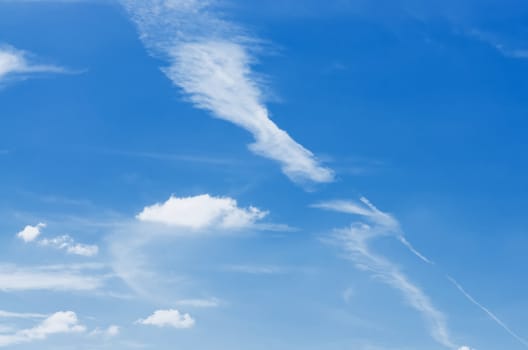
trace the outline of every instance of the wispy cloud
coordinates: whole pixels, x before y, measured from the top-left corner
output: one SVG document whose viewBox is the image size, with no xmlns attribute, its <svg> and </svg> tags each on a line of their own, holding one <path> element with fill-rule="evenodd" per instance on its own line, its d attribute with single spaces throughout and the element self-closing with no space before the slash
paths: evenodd
<svg viewBox="0 0 528 350">
<path fill-rule="evenodd" d="M 130 157 L 145 158 L 154 160 L 178 162 L 198 163 L 221 166 L 233 165 L 241 162 L 235 159 L 224 157 L 193 154 L 184 154 L 168 153 L 156 152 L 134 151 L 106 150 L 102 152 L 111 155 Z"/>
<path fill-rule="evenodd" d="M 506 57 L 514 59 L 528 59 L 528 43 L 523 41 L 516 40 L 503 36 L 497 34 L 476 29 L 469 30 L 469 36 L 478 40 L 492 47 L 497 50 L 500 54 Z"/>
<path fill-rule="evenodd" d="M 408 278 L 396 265 L 385 258 L 372 252 L 369 245 L 370 241 L 377 238 L 391 236 L 396 238 L 422 260 L 429 262 L 430 261 L 413 248 L 405 239 L 401 231 L 398 221 L 390 215 L 379 210 L 363 196 L 361 202 L 347 201 L 332 201 L 320 203 L 314 207 L 347 213 L 360 216 L 369 223 L 357 222 L 346 228 L 336 230 L 334 235 L 348 253 L 348 257 L 354 262 L 357 268 L 371 273 L 382 282 L 401 292 L 408 304 L 422 315 L 428 326 L 431 335 L 439 344 L 452 349 L 465 349 L 455 345 L 449 333 L 445 315 L 435 307 L 425 292 Z"/>
<path fill-rule="evenodd" d="M 330 182 L 335 178 L 331 170 L 320 165 L 314 154 L 295 141 L 272 121 L 264 101 L 260 80 L 251 69 L 255 60 L 252 53 L 255 39 L 250 37 L 245 31 L 234 24 L 221 19 L 217 14 L 216 1 L 176 0 L 121 0 L 139 29 L 141 39 L 152 53 L 168 61 L 170 65 L 163 70 L 174 84 L 180 87 L 189 100 L 198 108 L 210 111 L 215 117 L 231 122 L 249 131 L 255 137 L 255 142 L 249 146 L 250 150 L 257 154 L 276 161 L 280 163 L 285 174 L 294 181 Z"/>
<path fill-rule="evenodd" d="M 342 243 L 344 247 L 349 254 L 349 258 L 354 262 L 357 268 L 370 272 L 381 281 L 401 292 L 408 304 L 416 310 L 423 316 L 427 323 L 433 338 L 441 344 L 449 348 L 456 348 L 450 337 L 447 327 L 446 319 L 443 313 L 434 306 L 427 295 L 390 261 L 371 252 L 368 243 L 369 239 L 385 234 L 382 229 L 364 224 L 356 224 L 348 228 L 335 231 L 336 236 Z"/>
<path fill-rule="evenodd" d="M 10 292 L 17 291 L 45 290 L 64 291 L 92 291 L 98 289 L 103 286 L 105 276 L 101 274 L 88 274 L 84 273 L 83 269 L 73 268 L 70 269 L 67 265 L 59 270 L 53 269 L 46 269 L 46 266 L 28 267 L 22 267 L 14 265 L 0 265 L 0 291 Z"/>
<path fill-rule="evenodd" d="M 394 235 L 409 251 L 428 264 L 434 264 L 431 260 L 421 253 L 406 239 L 398 221 L 390 214 L 382 212 L 377 208 L 365 197 L 361 197 L 360 202 L 337 200 L 323 202 L 313 205 L 313 207 L 356 215 L 364 217 L 371 223 L 386 228 L 376 234 L 390 235 Z"/>
<path fill-rule="evenodd" d="M 4 81 L 5 79 L 16 76 L 25 76 L 40 73 L 65 73 L 68 71 L 62 67 L 51 65 L 36 63 L 28 57 L 30 56 L 27 52 L 13 48 L 12 46 L 6 45 L 0 45 L 0 83 Z"/>
<path fill-rule="evenodd" d="M 453 277 L 447 276 L 449 280 L 468 300 L 479 308 L 485 313 L 496 323 L 501 327 L 509 334 L 518 341 L 525 346 L 528 347 L 528 341 L 523 338 L 516 333 L 493 313 L 486 307 L 484 306 L 472 297 Z"/>
<path fill-rule="evenodd" d="M 285 273 L 285 269 L 278 266 L 268 265 L 244 265 L 238 264 L 236 265 L 226 265 L 222 268 L 227 271 L 241 273 L 256 275 L 267 275 L 280 274 Z"/>
<path fill-rule="evenodd" d="M 81 256 L 90 257 L 94 256 L 98 254 L 99 249 L 97 245 L 90 245 L 78 243 L 69 235 L 63 235 L 49 239 L 41 239 L 38 243 L 43 246 L 49 246 L 61 250 L 65 250 L 68 254 L 72 254 Z"/>
<path fill-rule="evenodd" d="M 207 299 L 183 299 L 176 301 L 176 305 L 179 306 L 184 307 L 205 308 L 213 308 L 217 307 L 221 305 L 221 301 L 219 299 L 213 298 L 209 298 Z"/>
<path fill-rule="evenodd" d="M 57 312 L 47 318 L 35 327 L 26 329 L 19 330 L 11 334 L 0 334 L 0 347 L 10 346 L 18 344 L 27 343 L 48 338 L 48 336 L 56 334 L 73 333 L 81 333 L 86 331 L 86 327 L 80 324 L 76 314 L 71 311 L 67 311 L 63 312 Z"/>
<path fill-rule="evenodd" d="M 0 310 L 0 318 L 12 318 L 27 319 L 44 318 L 47 316 L 43 314 L 33 313 L 23 313 L 13 312 L 2 310 Z"/>
</svg>

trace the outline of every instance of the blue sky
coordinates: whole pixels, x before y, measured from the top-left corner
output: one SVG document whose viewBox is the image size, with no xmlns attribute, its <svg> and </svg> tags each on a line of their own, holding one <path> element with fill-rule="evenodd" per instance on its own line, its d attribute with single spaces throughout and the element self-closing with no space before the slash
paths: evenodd
<svg viewBox="0 0 528 350">
<path fill-rule="evenodd" d="M 526 159 L 528 44 L 526 40 L 528 8 L 522 1 L 420 1 L 313 0 L 253 1 L 143 0 L 102 1 L 0 0 L 0 251 L 0 347 L 23 349 L 205 349 L 454 350 L 525 349 L 528 345 L 526 227 L 528 163 Z"/>
</svg>

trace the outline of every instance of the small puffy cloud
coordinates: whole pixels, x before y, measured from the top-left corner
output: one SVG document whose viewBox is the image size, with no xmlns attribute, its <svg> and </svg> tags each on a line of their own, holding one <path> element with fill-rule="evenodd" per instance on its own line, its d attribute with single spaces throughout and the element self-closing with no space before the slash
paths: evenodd
<svg viewBox="0 0 528 350">
<path fill-rule="evenodd" d="M 33 64 L 28 58 L 28 53 L 24 51 L 16 49 L 7 45 L 0 45 L 0 81 L 11 75 L 24 75 L 36 73 L 64 73 L 65 71 L 63 68 L 51 65 Z"/>
<path fill-rule="evenodd" d="M 180 197 L 171 196 L 165 203 L 158 203 L 144 208 L 143 211 L 135 217 L 141 221 L 156 223 L 197 230 L 214 228 L 227 229 L 240 229 L 250 227 L 258 221 L 266 216 L 267 212 L 251 206 L 247 208 L 239 208 L 236 200 L 228 197 L 215 197 L 208 194 L 204 194 L 192 197 Z"/>
<path fill-rule="evenodd" d="M 46 227 L 46 223 L 40 223 L 34 226 L 29 225 L 25 226 L 23 230 L 17 233 L 17 237 L 21 239 L 25 242 L 31 242 L 35 240 L 41 233 L 41 230 Z"/>
<path fill-rule="evenodd" d="M 458 350 L 475 350 L 467 346 L 462 346 L 458 348 L 460 349 Z"/>
<path fill-rule="evenodd" d="M 96 336 L 113 337 L 118 336 L 120 333 L 120 327 L 116 325 L 112 325 L 105 329 L 103 329 L 97 328 L 90 333 L 91 336 Z"/>
<path fill-rule="evenodd" d="M 19 330 L 11 334 L 4 334 L 0 335 L 0 346 L 11 346 L 17 344 L 32 342 L 38 340 L 44 340 L 49 336 L 54 334 L 69 333 L 80 333 L 85 331 L 86 327 L 80 324 L 76 314 L 72 311 L 56 312 L 44 320 L 38 325 L 32 328 Z"/>
<path fill-rule="evenodd" d="M 191 328 L 195 325 L 195 321 L 188 313 L 182 314 L 178 310 L 174 309 L 167 310 L 159 310 L 155 311 L 152 315 L 145 319 L 139 319 L 136 323 L 144 325 L 150 325 L 160 327 L 171 327 L 179 329 L 184 329 Z"/>
<path fill-rule="evenodd" d="M 64 235 L 49 239 L 43 239 L 39 241 L 39 244 L 43 246 L 49 246 L 53 247 L 57 249 L 64 250 L 69 254 L 79 255 L 82 256 L 89 257 L 97 255 L 99 250 L 98 246 L 94 245 L 88 245 L 84 244 L 76 243 L 74 239 L 68 235 Z"/>
</svg>

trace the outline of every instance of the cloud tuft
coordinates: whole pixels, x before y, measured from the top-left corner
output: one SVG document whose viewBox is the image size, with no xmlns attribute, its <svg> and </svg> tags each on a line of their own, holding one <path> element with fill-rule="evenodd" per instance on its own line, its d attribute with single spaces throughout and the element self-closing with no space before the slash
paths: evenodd
<svg viewBox="0 0 528 350">
<path fill-rule="evenodd" d="M 155 311 L 152 315 L 145 319 L 139 319 L 136 323 L 144 325 L 150 325 L 160 327 L 170 327 L 180 329 L 184 329 L 191 328 L 195 325 L 195 321 L 188 313 L 182 314 L 178 310 L 172 309 L 167 310 L 159 310 Z"/>
<path fill-rule="evenodd" d="M 29 225 L 25 226 L 23 230 L 17 233 L 17 237 L 21 239 L 25 242 L 28 243 L 28 242 L 32 242 L 41 234 L 41 230 L 46 227 L 46 223 L 38 223 L 37 225 L 33 226 Z"/>
<path fill-rule="evenodd" d="M 179 197 L 171 196 L 165 203 L 158 203 L 144 208 L 136 217 L 139 221 L 157 223 L 196 230 L 215 228 L 224 229 L 237 229 L 248 228 L 266 216 L 267 212 L 251 206 L 248 208 L 239 208 L 236 200 L 228 197 L 214 197 L 206 194 L 190 197 Z"/>
</svg>

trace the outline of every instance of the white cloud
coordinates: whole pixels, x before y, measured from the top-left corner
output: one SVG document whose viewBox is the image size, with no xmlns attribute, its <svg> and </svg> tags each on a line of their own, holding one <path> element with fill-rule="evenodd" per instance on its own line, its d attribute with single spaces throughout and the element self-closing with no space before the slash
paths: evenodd
<svg viewBox="0 0 528 350">
<path fill-rule="evenodd" d="M 390 214 L 382 212 L 377 208 L 365 197 L 361 197 L 360 202 L 336 200 L 323 202 L 313 205 L 313 207 L 356 215 L 364 218 L 381 229 L 376 230 L 373 234 L 376 236 L 381 235 L 395 235 L 398 240 L 411 252 L 423 261 L 429 264 L 434 264 L 431 260 L 417 250 L 405 237 L 398 221 Z"/>
<path fill-rule="evenodd" d="M 484 306 L 475 299 L 452 277 L 448 276 L 448 278 L 453 284 L 469 301 L 480 309 L 486 314 L 497 324 L 502 328 L 510 335 L 520 343 L 527 347 L 528 347 L 528 341 L 523 338 L 516 333 L 506 324 L 501 320 L 492 312 L 488 308 Z M 470 350 L 472 349 L 466 348 Z"/>
<path fill-rule="evenodd" d="M 79 323 L 77 316 L 73 311 L 66 311 L 64 312 L 58 312 L 48 317 L 38 325 L 32 328 L 19 330 L 11 334 L 0 334 L 0 346 L 11 346 L 17 344 L 32 342 L 38 340 L 45 340 L 49 335 L 64 333 L 80 333 L 85 331 L 87 329 Z"/>
<path fill-rule="evenodd" d="M 35 313 L 22 313 L 12 312 L 1 310 L 0 311 L 0 318 L 13 318 L 26 319 L 41 318 L 45 318 L 46 316 L 47 315 Z"/>
<path fill-rule="evenodd" d="M 119 335 L 121 331 L 120 327 L 116 325 L 112 325 L 105 329 L 103 329 L 97 328 L 91 332 L 90 333 L 91 336 L 101 336 L 101 335 L 105 337 L 115 337 Z"/>
<path fill-rule="evenodd" d="M 66 266 L 61 270 L 50 270 L 39 267 L 28 268 L 9 265 L 0 265 L 0 291 L 18 291 L 41 290 L 68 291 L 90 291 L 95 290 L 101 287 L 103 283 L 104 277 L 97 275 L 85 275 L 80 271 L 76 269 L 70 269 Z"/>
<path fill-rule="evenodd" d="M 220 305 L 220 301 L 218 299 L 214 298 L 209 298 L 211 299 L 187 299 L 177 300 L 176 305 L 185 307 L 204 308 L 212 308 L 217 307 Z"/>
<path fill-rule="evenodd" d="M 31 242 L 35 240 L 41 233 L 41 230 L 46 227 L 46 223 L 40 223 L 34 226 L 29 225 L 25 226 L 23 230 L 17 233 L 17 237 L 21 239 L 25 242 Z"/>
<path fill-rule="evenodd" d="M 455 347 L 450 338 L 446 323 L 446 319 L 442 312 L 437 309 L 432 303 L 427 295 L 416 285 L 394 264 L 388 260 L 371 252 L 368 243 L 370 239 L 386 234 L 383 228 L 375 227 L 360 223 L 357 223 L 348 228 L 336 231 L 336 237 L 342 242 L 345 249 L 349 254 L 349 258 L 353 261 L 358 269 L 369 271 L 381 281 L 386 284 L 401 292 L 408 304 L 422 315 L 428 326 L 432 337 L 441 344 L 449 348 Z"/>
<path fill-rule="evenodd" d="M 475 350 L 467 346 L 462 346 L 461 348 L 460 346 L 458 350 Z"/>
<path fill-rule="evenodd" d="M 57 249 L 64 250 L 69 254 L 79 255 L 82 256 L 89 257 L 97 255 L 99 250 L 98 246 L 94 245 L 88 245 L 84 244 L 76 243 L 74 239 L 68 235 L 63 235 L 54 238 L 48 239 L 41 239 L 38 243 L 43 246 L 49 246 Z"/>
<path fill-rule="evenodd" d="M 158 203 L 144 208 L 142 212 L 137 215 L 138 220 L 148 222 L 157 223 L 196 230 L 213 228 L 226 229 L 238 229 L 247 228 L 251 226 L 257 221 L 265 217 L 268 213 L 251 206 L 248 208 L 239 208 L 236 200 L 228 197 L 213 197 L 207 194 L 191 197 L 184 197 L 180 198 L 172 196 L 164 203 Z"/>
<path fill-rule="evenodd" d="M 270 119 L 270 114 L 263 102 L 263 95 L 259 80 L 253 72 L 251 67 L 254 60 L 251 53 L 250 43 L 256 41 L 235 25 L 215 16 L 216 1 L 172 0 L 122 0 L 139 29 L 141 38 L 145 44 L 153 53 L 166 59 L 170 64 L 164 71 L 174 84 L 181 88 L 190 101 L 197 107 L 209 111 L 216 117 L 230 122 L 250 132 L 256 141 L 250 145 L 250 150 L 257 154 L 279 162 L 284 173 L 294 181 L 330 182 L 335 178 L 331 169 L 323 167 L 311 152 L 296 142 Z"/>
<path fill-rule="evenodd" d="M 74 239 L 68 235 L 63 235 L 51 239 L 45 238 L 37 241 L 38 244 L 42 246 L 49 246 L 58 249 L 64 250 L 69 254 L 79 255 L 88 257 L 98 255 L 99 246 L 76 243 Z M 42 229 L 46 227 L 46 223 L 40 223 L 34 226 L 28 225 L 16 235 L 26 243 L 33 242 L 40 236 Z"/>
<path fill-rule="evenodd" d="M 64 73 L 65 71 L 63 68 L 51 65 L 44 65 L 32 63 L 28 58 L 28 53 L 24 51 L 16 49 L 10 46 L 4 45 L 0 47 L 0 82 L 6 78 L 13 75 L 24 75 L 36 73 Z"/>
<path fill-rule="evenodd" d="M 145 319 L 141 319 L 136 322 L 144 325 L 151 325 L 161 327 L 171 327 L 180 329 L 191 328 L 195 325 L 195 321 L 188 313 L 182 314 L 178 310 L 172 309 L 167 310 L 159 310 L 155 311 L 152 315 Z"/>
<path fill-rule="evenodd" d="M 374 239 L 386 236 L 394 236 L 412 252 L 423 260 L 430 261 L 417 251 L 405 240 L 398 221 L 390 215 L 381 211 L 363 197 L 360 202 L 335 201 L 325 202 L 314 206 L 319 208 L 357 215 L 367 220 L 368 224 L 360 222 L 352 225 L 348 228 L 336 230 L 336 238 L 341 242 L 349 257 L 355 264 L 358 269 L 368 271 L 384 283 L 399 291 L 410 306 L 420 313 L 426 322 L 432 337 L 439 343 L 448 348 L 454 349 L 458 348 L 451 339 L 444 314 L 434 306 L 429 297 L 415 284 L 393 263 L 381 256 L 374 254 L 370 249 L 369 242 Z"/>
</svg>

